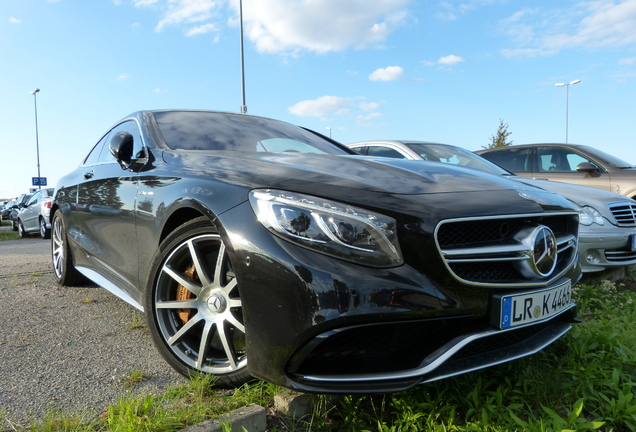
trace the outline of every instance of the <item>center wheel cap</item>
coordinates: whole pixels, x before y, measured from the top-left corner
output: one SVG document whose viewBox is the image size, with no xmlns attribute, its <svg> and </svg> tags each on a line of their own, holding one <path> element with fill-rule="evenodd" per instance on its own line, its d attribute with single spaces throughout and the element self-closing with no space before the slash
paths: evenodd
<svg viewBox="0 0 636 432">
<path fill-rule="evenodd" d="M 224 296 L 218 293 L 214 293 L 207 298 L 207 304 L 210 311 L 214 313 L 220 313 L 224 312 L 227 306 L 227 302 Z"/>
</svg>

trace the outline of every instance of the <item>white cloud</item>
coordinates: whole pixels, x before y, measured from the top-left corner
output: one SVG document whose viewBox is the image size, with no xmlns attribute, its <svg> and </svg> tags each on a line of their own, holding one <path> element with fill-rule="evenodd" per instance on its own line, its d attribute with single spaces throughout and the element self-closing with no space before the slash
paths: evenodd
<svg viewBox="0 0 636 432">
<path fill-rule="evenodd" d="M 13 24 L 20 24 L 22 21 L 19 19 L 14 17 L 10 17 L 9 20 L 10 23 Z"/>
<path fill-rule="evenodd" d="M 623 58 L 619 60 L 619 65 L 631 65 L 636 64 L 636 57 L 632 57 L 630 58 Z"/>
<path fill-rule="evenodd" d="M 186 31 L 185 35 L 189 37 L 191 36 L 195 36 L 200 34 L 204 34 L 212 32 L 217 31 L 217 28 L 215 24 L 208 23 L 210 24 L 206 24 L 199 26 L 190 28 L 188 31 Z"/>
<path fill-rule="evenodd" d="M 450 54 L 450 55 L 441 57 L 435 61 L 423 61 L 422 64 L 429 66 L 440 66 L 443 68 L 449 68 L 465 61 L 465 59 L 459 56 Z"/>
<path fill-rule="evenodd" d="M 361 103 L 357 106 L 364 111 L 370 111 L 377 110 L 380 106 L 380 104 L 375 102 L 372 102 L 368 103 Z"/>
<path fill-rule="evenodd" d="M 416 0 L 295 0 L 250 0 L 243 3 L 243 20 L 245 36 L 256 45 L 256 49 L 260 52 L 291 54 L 304 50 L 322 53 L 345 50 L 351 48 L 381 47 L 391 33 L 406 21 L 408 14 L 406 7 Z M 159 32 L 170 26 L 185 27 L 187 35 L 198 34 L 197 30 L 207 25 L 215 25 L 217 29 L 221 19 L 220 12 L 229 4 L 233 11 L 229 24 L 238 25 L 238 0 L 130 0 L 135 8 L 149 8 L 161 11 L 162 15 L 155 29 Z M 190 28 L 193 24 L 198 27 Z"/>
<path fill-rule="evenodd" d="M 255 43 L 259 52 L 271 52 L 294 53 L 300 50 L 306 50 L 321 53 L 343 50 L 349 48 L 360 48 L 381 46 L 392 31 L 402 24 L 407 16 L 406 6 L 414 0 L 298 0 L 294 1 L 284 0 L 250 0 L 249 8 L 243 7 L 244 24 L 247 36 Z"/>
<path fill-rule="evenodd" d="M 185 24 L 202 23 L 211 19 L 214 15 L 214 11 L 218 6 L 215 0 L 167 0 L 167 9 L 163 17 L 156 26 L 156 31 L 160 31 L 169 26 L 177 26 Z M 154 5 L 158 2 L 153 0 L 136 0 L 140 3 Z"/>
<path fill-rule="evenodd" d="M 139 8 L 144 7 L 149 7 L 153 6 L 158 3 L 158 0 L 133 0 L 132 3 L 135 7 Z"/>
<path fill-rule="evenodd" d="M 449 65 L 449 66 L 458 64 L 465 61 L 462 57 L 454 55 L 447 55 L 449 56 L 441 57 L 438 61 L 438 63 L 442 65 Z"/>
<path fill-rule="evenodd" d="M 393 81 L 398 79 L 402 76 L 404 72 L 403 68 L 396 66 L 390 66 L 386 68 L 381 68 L 376 70 L 369 75 L 369 79 L 372 81 Z"/>
<path fill-rule="evenodd" d="M 511 37 L 517 46 L 501 50 L 502 55 L 510 57 L 527 57 L 554 54 L 565 49 L 586 49 L 615 48 L 636 44 L 636 0 L 593 0 L 580 2 L 564 9 L 550 9 L 540 13 L 535 9 L 524 9 L 501 21 L 500 26 L 505 34 Z"/>
<path fill-rule="evenodd" d="M 441 1 L 438 5 L 439 10 L 433 15 L 438 19 L 444 21 L 451 21 L 455 20 L 471 11 L 485 6 L 489 6 L 495 4 L 504 3 L 508 0 L 464 0 L 462 1 Z"/>
<path fill-rule="evenodd" d="M 303 101 L 296 104 L 289 108 L 288 111 L 293 114 L 304 117 L 321 117 L 331 115 L 343 115 L 348 113 L 352 104 L 352 99 L 334 96 L 323 96 L 316 99 Z"/>
<path fill-rule="evenodd" d="M 122 74 L 117 77 L 116 81 L 124 81 L 130 78 L 132 76 L 129 74 Z"/>
</svg>

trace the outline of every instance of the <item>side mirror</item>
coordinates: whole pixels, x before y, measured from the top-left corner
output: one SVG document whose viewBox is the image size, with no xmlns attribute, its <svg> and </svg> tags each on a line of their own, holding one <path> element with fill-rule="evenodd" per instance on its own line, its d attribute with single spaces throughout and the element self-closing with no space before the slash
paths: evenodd
<svg viewBox="0 0 636 432">
<path fill-rule="evenodd" d="M 579 172 L 584 172 L 594 177 L 596 177 L 600 176 L 600 174 L 598 168 L 592 164 L 588 162 L 583 162 L 578 165 L 577 164 L 576 170 Z"/>
<path fill-rule="evenodd" d="M 132 165 L 133 147 L 133 137 L 131 133 L 121 131 L 114 135 L 110 141 L 110 151 L 111 153 L 119 163 L 122 169 L 127 169 Z"/>
</svg>

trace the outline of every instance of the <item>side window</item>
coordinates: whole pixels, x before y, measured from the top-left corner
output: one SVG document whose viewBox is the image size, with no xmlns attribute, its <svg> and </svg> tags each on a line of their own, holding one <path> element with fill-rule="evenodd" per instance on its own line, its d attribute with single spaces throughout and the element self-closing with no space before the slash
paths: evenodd
<svg viewBox="0 0 636 432">
<path fill-rule="evenodd" d="M 532 166 L 531 159 L 532 149 L 528 148 L 517 148 L 511 147 L 504 150 L 490 152 L 483 155 L 492 162 L 509 171 L 517 173 L 526 172 L 532 172 Z"/>
<path fill-rule="evenodd" d="M 376 146 L 368 147 L 368 151 L 367 155 L 371 156 L 384 157 L 394 158 L 401 159 L 407 159 L 404 155 L 397 151 L 393 149 L 388 147 Z"/>
<path fill-rule="evenodd" d="M 545 172 L 576 172 L 576 167 L 583 162 L 591 162 L 587 158 L 571 150 L 557 147 L 538 147 L 538 153 L 540 165 L 540 171 Z"/>
<path fill-rule="evenodd" d="M 39 192 L 34 193 L 31 197 L 27 202 L 26 205 L 27 207 L 35 203 L 39 200 L 41 193 L 41 191 L 37 191 Z"/>
<path fill-rule="evenodd" d="M 360 146 L 356 147 L 351 147 L 351 149 L 359 153 L 359 154 L 366 155 L 368 154 L 367 150 L 368 148 L 364 146 Z"/>
<path fill-rule="evenodd" d="M 94 165 L 99 162 L 100 157 L 100 153 L 102 150 L 109 134 L 106 134 L 93 148 L 84 161 L 82 165 Z"/>
</svg>

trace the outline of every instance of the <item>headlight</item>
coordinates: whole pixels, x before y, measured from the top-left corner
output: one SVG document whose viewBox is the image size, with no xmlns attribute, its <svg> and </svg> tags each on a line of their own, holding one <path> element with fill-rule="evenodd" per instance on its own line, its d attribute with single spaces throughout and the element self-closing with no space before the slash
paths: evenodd
<svg viewBox="0 0 636 432">
<path fill-rule="evenodd" d="M 591 225 L 595 223 L 599 225 L 604 225 L 604 219 L 600 213 L 594 208 L 589 206 L 579 207 L 579 220 L 580 224 L 587 226 Z"/>
<path fill-rule="evenodd" d="M 288 241 L 317 251 L 321 253 L 362 264 L 381 267 L 402 265 L 403 261 L 397 238 L 396 221 L 387 216 L 338 202 L 301 194 L 276 190 L 252 190 L 250 194 L 250 203 L 260 222 L 273 233 Z"/>
</svg>

